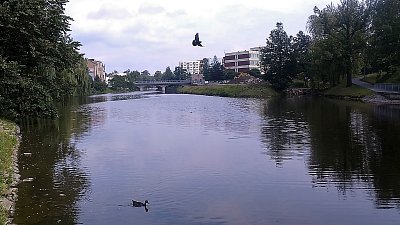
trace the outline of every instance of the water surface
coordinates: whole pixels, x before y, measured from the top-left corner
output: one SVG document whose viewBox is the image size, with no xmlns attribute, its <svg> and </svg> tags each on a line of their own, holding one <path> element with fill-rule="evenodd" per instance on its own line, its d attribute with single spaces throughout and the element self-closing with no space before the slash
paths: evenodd
<svg viewBox="0 0 400 225">
<path fill-rule="evenodd" d="M 105 224 L 280 224 L 295 225 L 400 224 L 400 109 L 395 107 L 369 105 L 361 103 L 309 98 L 273 99 L 264 100 L 227 98 L 189 95 L 145 95 L 137 94 L 103 95 L 64 104 L 59 120 L 31 122 L 24 125 L 20 156 L 20 167 L 22 178 L 33 178 L 33 182 L 25 182 L 20 185 L 15 222 L 19 224 Z M 150 201 L 149 211 L 131 206 L 131 199 Z M 30 157 L 23 152 L 33 152 Z"/>
</svg>

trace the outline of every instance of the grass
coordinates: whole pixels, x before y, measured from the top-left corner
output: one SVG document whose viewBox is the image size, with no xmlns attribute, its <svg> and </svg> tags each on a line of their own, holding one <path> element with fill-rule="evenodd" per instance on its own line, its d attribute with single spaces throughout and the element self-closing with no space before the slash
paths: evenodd
<svg viewBox="0 0 400 225">
<path fill-rule="evenodd" d="M 13 168 L 13 158 L 12 160 L 14 150 L 17 145 L 18 141 L 17 137 L 15 134 L 16 125 L 10 122 L 0 119 L 0 194 L 3 195 L 5 194 L 12 182 Z M 0 224 L 5 224 L 7 217 L 7 213 L 6 209 L 2 208 L 0 210 Z"/>
<path fill-rule="evenodd" d="M 177 92 L 180 93 L 192 94 L 205 95 L 217 96 L 228 97 L 246 97 L 263 98 L 275 96 L 279 94 L 271 88 L 266 86 L 260 85 L 238 85 L 229 84 L 225 85 L 216 85 L 194 86 L 186 86 L 178 88 Z"/>
<path fill-rule="evenodd" d="M 362 98 L 366 96 L 369 96 L 374 94 L 374 92 L 370 90 L 356 85 L 352 85 L 351 87 L 346 87 L 345 84 L 340 84 L 340 85 L 333 87 L 324 92 L 324 95 L 329 96 L 331 96 L 343 98 L 358 98 L 356 99 Z"/>
<path fill-rule="evenodd" d="M 374 73 L 366 75 L 365 77 L 361 79 L 363 81 L 371 84 L 380 83 L 390 83 L 399 84 L 400 82 L 400 75 L 399 73 L 390 75 L 384 72 L 380 75 L 379 73 Z"/>
<path fill-rule="evenodd" d="M 377 73 L 374 73 L 370 74 L 367 75 L 363 78 L 360 80 L 371 84 L 375 84 L 376 83 L 379 76 L 379 74 Z"/>
</svg>

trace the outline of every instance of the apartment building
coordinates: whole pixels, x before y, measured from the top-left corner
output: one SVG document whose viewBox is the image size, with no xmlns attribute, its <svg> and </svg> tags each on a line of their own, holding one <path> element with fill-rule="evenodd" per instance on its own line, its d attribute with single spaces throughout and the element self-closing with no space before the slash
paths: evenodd
<svg viewBox="0 0 400 225">
<path fill-rule="evenodd" d="M 105 64 L 104 64 L 100 61 L 98 61 L 94 59 L 86 59 L 87 66 L 89 75 L 91 76 L 93 80 L 97 77 L 100 78 L 101 81 L 106 81 L 106 79 Z"/>
<path fill-rule="evenodd" d="M 261 70 L 260 63 L 260 53 L 261 47 L 254 47 L 249 50 L 233 52 L 226 52 L 224 57 L 223 58 L 223 64 L 225 69 L 234 70 L 232 71 L 239 72 L 247 72 L 252 69 L 254 68 L 259 69 Z"/>
<path fill-rule="evenodd" d="M 187 72 L 191 74 L 200 74 L 201 70 L 201 66 L 202 64 L 201 60 L 197 60 L 195 61 L 191 61 L 179 62 L 179 67 L 183 68 L 181 69 L 186 69 Z"/>
</svg>

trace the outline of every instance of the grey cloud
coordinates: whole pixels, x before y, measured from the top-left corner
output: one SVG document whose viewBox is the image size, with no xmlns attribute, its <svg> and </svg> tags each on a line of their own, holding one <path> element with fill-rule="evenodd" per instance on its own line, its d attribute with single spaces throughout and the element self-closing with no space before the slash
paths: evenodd
<svg viewBox="0 0 400 225">
<path fill-rule="evenodd" d="M 184 10 L 177 10 L 173 12 L 168 12 L 167 15 L 174 18 L 176 17 L 188 15 L 187 14 Z"/>
<path fill-rule="evenodd" d="M 89 19 L 95 19 L 93 20 L 102 19 L 123 19 L 131 17 L 133 15 L 127 9 L 111 7 L 107 7 L 103 5 L 98 11 L 90 12 L 87 17 Z"/>
<path fill-rule="evenodd" d="M 165 12 L 166 10 L 162 7 L 158 6 L 142 5 L 139 8 L 139 14 L 160 14 Z"/>
</svg>

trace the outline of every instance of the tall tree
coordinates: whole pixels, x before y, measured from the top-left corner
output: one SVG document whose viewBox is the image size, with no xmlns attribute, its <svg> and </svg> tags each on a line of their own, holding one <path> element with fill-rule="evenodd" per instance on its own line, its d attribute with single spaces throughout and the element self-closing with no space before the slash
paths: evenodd
<svg viewBox="0 0 400 225">
<path fill-rule="evenodd" d="M 310 66 L 308 70 L 308 74 L 311 78 L 313 84 L 318 84 L 321 82 L 325 84 L 328 83 L 333 86 L 339 83 L 341 78 L 344 73 L 342 46 L 337 37 L 337 32 L 334 32 L 335 22 L 335 8 L 332 4 L 321 10 L 314 6 L 314 15 L 311 15 L 308 20 L 308 29 L 312 36 L 312 42 L 309 50 Z"/>
<path fill-rule="evenodd" d="M 159 81 L 163 79 L 162 78 L 163 75 L 161 71 L 156 71 L 154 75 L 155 80 Z"/>
<path fill-rule="evenodd" d="M 380 1 L 376 0 L 375 8 L 372 19 L 372 34 L 369 55 L 374 57 L 374 66 L 380 70 L 386 71 L 389 77 L 397 75 L 400 78 L 400 44 L 399 40 L 400 34 L 400 1 L 396 0 L 390 0 Z"/>
<path fill-rule="evenodd" d="M 180 80 L 185 80 L 189 78 L 189 73 L 188 75 L 187 70 L 182 68 L 183 67 L 177 66 L 179 67 L 175 67 L 174 73 L 175 79 Z"/>
<path fill-rule="evenodd" d="M 209 81 L 212 80 L 211 74 L 210 63 L 208 58 L 203 58 L 202 63 L 201 73 L 203 74 L 205 80 Z"/>
<path fill-rule="evenodd" d="M 0 90 L 0 95 L 4 96 L 0 103 L 3 107 L 0 113 L 6 115 L 14 115 L 18 117 L 29 116 L 56 116 L 52 100 L 67 95 L 87 93 L 90 87 L 88 75 L 83 68 L 83 56 L 78 53 L 79 43 L 75 41 L 68 35 L 70 18 L 64 14 L 64 7 L 68 0 L 2 0 L 0 4 L 0 57 L 3 65 L 14 65 L 11 70 L 5 68 L 1 69 Z M 24 91 L 14 92 L 22 87 Z M 8 98 L 12 101 L 2 101 Z M 4 87 L 8 84 L 13 84 L 8 87 Z"/>
<path fill-rule="evenodd" d="M 292 44 L 294 56 L 293 57 L 295 60 L 295 72 L 299 79 L 299 77 L 300 77 L 304 78 L 307 71 L 307 67 L 309 66 L 309 50 L 311 42 L 311 37 L 303 32 L 304 31 L 299 31 L 295 37 L 293 37 Z"/>
<path fill-rule="evenodd" d="M 219 61 L 216 55 L 215 57 L 214 55 L 210 70 L 211 76 L 211 80 L 218 81 L 224 80 L 224 70 L 223 66 Z"/>
<path fill-rule="evenodd" d="M 266 41 L 266 45 L 261 51 L 261 63 L 263 68 L 266 73 L 266 78 L 276 90 L 285 90 L 291 84 L 292 80 L 295 75 L 294 69 L 293 50 L 291 44 L 291 39 L 285 31 L 281 22 L 276 23 L 276 29 L 272 30 L 269 36 Z"/>
<path fill-rule="evenodd" d="M 314 10 L 314 15 L 310 16 L 308 21 L 309 29 L 313 36 L 315 38 L 322 53 L 325 52 L 333 56 L 337 54 L 341 59 L 336 64 L 336 68 L 340 68 L 339 64 L 343 65 L 343 71 L 346 77 L 346 86 L 352 86 L 352 81 L 353 73 L 359 71 L 360 60 L 362 60 L 362 54 L 366 46 L 367 30 L 369 26 L 370 7 L 366 2 L 357 0 L 342 0 L 338 6 L 328 5 L 325 9 L 321 10 L 315 7 Z"/>
<path fill-rule="evenodd" d="M 175 79 L 174 75 L 169 66 L 168 66 L 163 74 L 163 76 L 162 80 L 173 80 Z"/>
<path fill-rule="evenodd" d="M 153 78 L 148 70 L 145 70 L 141 72 L 140 75 L 140 79 L 143 80 L 147 80 L 145 81 L 149 80 L 152 80 Z"/>
<path fill-rule="evenodd" d="M 126 76 L 115 75 L 110 81 L 110 85 L 112 90 L 119 91 L 124 91 L 130 89 L 130 84 L 128 80 L 128 77 Z"/>
</svg>

